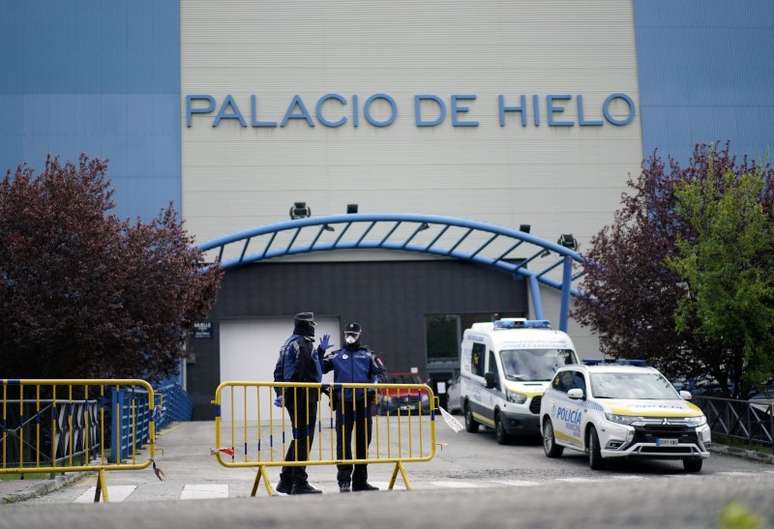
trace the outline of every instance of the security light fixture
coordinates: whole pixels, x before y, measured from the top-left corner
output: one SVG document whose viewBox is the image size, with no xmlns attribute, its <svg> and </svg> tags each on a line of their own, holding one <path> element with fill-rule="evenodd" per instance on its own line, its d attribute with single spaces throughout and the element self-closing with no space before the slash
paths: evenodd
<svg viewBox="0 0 774 529">
<path fill-rule="evenodd" d="M 291 220 L 301 219 L 311 216 L 311 208 L 304 202 L 294 202 L 294 205 L 290 209 L 289 213 Z"/>
<path fill-rule="evenodd" d="M 335 228 L 326 223 L 325 225 L 324 223 L 323 229 L 326 231 L 335 232 Z"/>
<path fill-rule="evenodd" d="M 347 208 L 346 210 L 347 214 L 357 214 L 358 212 L 358 208 L 359 208 L 358 204 L 347 204 Z"/>
<path fill-rule="evenodd" d="M 529 224 L 521 224 L 519 227 L 519 231 L 523 232 L 524 233 L 530 233 L 531 227 L 531 225 Z"/>
<path fill-rule="evenodd" d="M 424 222 L 418 227 L 418 231 L 423 231 L 429 229 L 429 224 L 425 222 Z"/>
<path fill-rule="evenodd" d="M 565 247 L 571 250 L 576 251 L 579 246 L 577 239 L 573 235 L 568 233 L 569 234 L 561 234 L 557 242 L 561 246 Z"/>
</svg>

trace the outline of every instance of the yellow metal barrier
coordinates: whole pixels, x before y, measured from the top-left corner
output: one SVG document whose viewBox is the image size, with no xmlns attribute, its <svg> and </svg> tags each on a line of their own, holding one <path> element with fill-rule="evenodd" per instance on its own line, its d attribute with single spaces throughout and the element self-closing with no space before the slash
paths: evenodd
<svg viewBox="0 0 774 529">
<path fill-rule="evenodd" d="M 105 472 L 116 470 L 140 470 L 149 467 L 153 461 L 155 447 L 154 394 L 152 386 L 147 381 L 136 379 L 0 379 L 2 384 L 0 429 L 2 458 L 0 462 L 0 474 L 56 473 L 96 471 L 98 476 L 94 502 L 109 500 Z M 138 445 L 147 437 L 148 448 L 143 457 L 139 454 Z M 140 415 L 145 421 L 138 422 Z"/>
<path fill-rule="evenodd" d="M 212 404 L 220 407 L 215 419 L 215 455 L 221 465 L 231 468 L 258 468 L 250 496 L 255 496 L 262 478 L 268 495 L 274 495 L 266 467 L 291 467 L 319 465 L 395 464 L 388 488 L 393 489 L 399 473 L 407 490 L 412 488 L 404 464 L 430 461 L 436 454 L 436 428 L 437 400 L 430 387 L 422 384 L 334 384 L 275 382 L 225 381 L 218 386 Z"/>
</svg>

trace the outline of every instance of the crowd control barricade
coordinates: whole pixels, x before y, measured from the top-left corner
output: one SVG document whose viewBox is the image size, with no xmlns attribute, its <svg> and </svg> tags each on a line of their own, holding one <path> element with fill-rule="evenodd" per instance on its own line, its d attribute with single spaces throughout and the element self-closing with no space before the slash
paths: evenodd
<svg viewBox="0 0 774 529">
<path fill-rule="evenodd" d="M 215 455 L 220 464 L 229 468 L 257 468 L 251 496 L 255 496 L 262 478 L 267 494 L 274 495 L 266 468 L 326 465 L 391 464 L 395 466 L 388 487 L 393 490 L 399 473 L 407 490 L 412 487 L 404 464 L 430 461 L 436 454 L 436 428 L 437 400 L 431 388 L 423 384 L 362 384 L 352 383 L 334 384 L 279 382 L 225 381 L 218 386 L 212 404 L 218 407 L 215 419 Z"/>
<path fill-rule="evenodd" d="M 96 471 L 98 475 L 94 501 L 109 501 L 105 472 L 115 470 L 139 470 L 147 468 L 153 461 L 155 445 L 154 390 L 147 381 L 136 379 L 0 379 L 2 381 L 0 431 L 0 448 L 2 452 L 0 474 L 65 473 L 69 472 Z M 140 451 L 146 443 L 148 449 Z"/>
</svg>

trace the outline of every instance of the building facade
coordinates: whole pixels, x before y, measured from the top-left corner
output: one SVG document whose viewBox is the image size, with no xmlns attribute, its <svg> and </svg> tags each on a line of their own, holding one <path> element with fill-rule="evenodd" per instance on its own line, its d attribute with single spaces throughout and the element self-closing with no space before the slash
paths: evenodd
<svg viewBox="0 0 774 529">
<path fill-rule="evenodd" d="M 563 233 L 573 233 L 583 247 L 612 218 L 628 178 L 655 149 L 685 162 L 696 142 L 730 141 L 734 150 L 761 160 L 774 143 L 774 68 L 765 60 L 774 50 L 774 7 L 766 0 L 727 2 L 717 0 L 461 1 L 400 2 L 187 0 L 3 2 L 0 20 L 3 114 L 0 120 L 0 165 L 4 170 L 24 161 L 38 168 L 49 152 L 71 160 L 81 152 L 109 159 L 119 215 L 149 218 L 173 202 L 198 242 L 286 219 L 292 203 L 304 201 L 315 216 L 344 213 L 348 204 L 357 204 L 360 212 L 399 212 L 444 215 L 511 227 L 530 224 L 532 234 L 554 241 Z M 467 263 L 391 253 L 341 251 L 301 256 L 229 271 L 205 332 L 190 342 L 187 378 L 197 417 L 209 417 L 211 392 L 221 379 L 268 377 L 293 312 L 313 309 L 336 342 L 347 321 L 360 320 L 370 343 L 392 371 L 411 371 L 443 378 L 452 375 L 461 331 L 471 322 L 497 314 L 530 315 L 525 283 Z M 595 356 L 598 342 L 587 330 L 571 325 L 570 332 L 582 356 Z M 543 301 L 550 319 L 558 310 L 558 292 L 547 291 Z"/>
</svg>

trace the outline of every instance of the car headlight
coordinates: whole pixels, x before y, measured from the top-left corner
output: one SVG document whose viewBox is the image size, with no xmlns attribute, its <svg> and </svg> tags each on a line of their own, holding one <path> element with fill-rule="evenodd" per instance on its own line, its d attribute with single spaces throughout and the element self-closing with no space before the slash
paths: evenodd
<svg viewBox="0 0 774 529">
<path fill-rule="evenodd" d="M 683 420 L 688 424 L 693 427 L 698 427 L 703 426 L 707 424 L 707 420 L 705 416 L 701 414 L 701 416 L 692 417 L 688 417 Z"/>
<path fill-rule="evenodd" d="M 621 415 L 609 413 L 606 413 L 605 416 L 608 421 L 613 422 L 618 424 L 629 425 L 635 422 L 643 420 L 641 417 L 633 416 Z"/>
<path fill-rule="evenodd" d="M 527 401 L 527 396 L 523 394 L 512 391 L 506 389 L 506 397 L 508 401 L 514 403 L 518 404 L 522 404 Z"/>
</svg>

